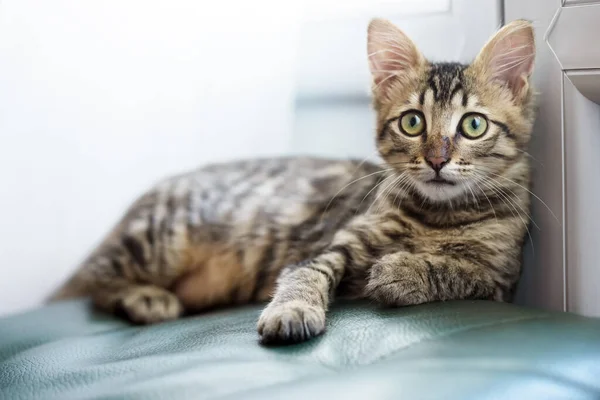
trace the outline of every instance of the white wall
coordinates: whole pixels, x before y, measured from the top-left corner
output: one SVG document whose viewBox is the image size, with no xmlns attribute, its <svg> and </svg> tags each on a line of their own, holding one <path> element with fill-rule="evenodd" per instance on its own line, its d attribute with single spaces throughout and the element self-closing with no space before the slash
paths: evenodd
<svg viewBox="0 0 600 400">
<path fill-rule="evenodd" d="M 157 178 L 210 161 L 285 152 L 290 139 L 293 107 L 293 70 L 297 20 L 293 2 L 261 1 L 204 1 L 182 0 L 156 1 L 148 0 L 3 0 L 0 4 L 0 183 L 0 315 L 37 305 L 68 274 L 117 219 L 126 205 Z"/>
</svg>

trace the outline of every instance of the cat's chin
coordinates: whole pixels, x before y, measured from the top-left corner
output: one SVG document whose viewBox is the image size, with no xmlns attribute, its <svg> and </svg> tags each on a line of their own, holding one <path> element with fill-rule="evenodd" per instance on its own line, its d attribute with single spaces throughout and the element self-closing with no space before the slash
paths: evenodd
<svg viewBox="0 0 600 400">
<path fill-rule="evenodd" d="M 438 202 L 443 203 L 465 196 L 468 190 L 463 183 L 454 182 L 443 180 L 437 180 L 433 179 L 428 181 L 419 181 L 415 182 L 415 187 L 421 196 L 425 197 L 432 202 Z"/>
</svg>

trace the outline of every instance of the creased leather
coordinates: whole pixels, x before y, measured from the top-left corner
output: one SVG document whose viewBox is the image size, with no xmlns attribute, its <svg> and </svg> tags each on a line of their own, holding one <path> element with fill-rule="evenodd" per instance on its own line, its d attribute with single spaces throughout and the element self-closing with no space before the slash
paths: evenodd
<svg viewBox="0 0 600 400">
<path fill-rule="evenodd" d="M 326 335 L 307 343 L 279 348 L 265 348 L 258 345 L 255 327 L 261 306 L 223 310 L 150 327 L 136 327 L 111 317 L 93 312 L 86 301 L 72 301 L 48 306 L 23 314 L 0 319 L 0 399 L 287 399 L 445 399 L 600 399 L 600 320 L 530 309 L 502 303 L 461 301 L 385 310 L 363 303 L 339 304 L 330 311 Z"/>
</svg>

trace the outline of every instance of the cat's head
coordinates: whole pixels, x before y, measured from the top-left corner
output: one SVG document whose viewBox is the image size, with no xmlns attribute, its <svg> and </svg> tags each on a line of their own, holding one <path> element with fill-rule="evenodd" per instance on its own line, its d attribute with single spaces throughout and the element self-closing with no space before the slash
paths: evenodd
<svg viewBox="0 0 600 400">
<path fill-rule="evenodd" d="M 530 138 L 533 120 L 532 91 L 530 85 L 530 77 L 534 66 L 535 50 L 533 28 L 529 22 L 520 20 L 504 26 L 486 44 L 471 64 L 429 62 L 402 31 L 386 20 L 376 19 L 371 22 L 368 29 L 368 43 L 369 63 L 373 79 L 374 106 L 377 113 L 377 147 L 384 160 L 398 175 L 398 182 L 432 202 L 442 202 L 470 195 L 473 191 L 480 190 L 482 183 L 498 177 L 522 159 Z"/>
</svg>

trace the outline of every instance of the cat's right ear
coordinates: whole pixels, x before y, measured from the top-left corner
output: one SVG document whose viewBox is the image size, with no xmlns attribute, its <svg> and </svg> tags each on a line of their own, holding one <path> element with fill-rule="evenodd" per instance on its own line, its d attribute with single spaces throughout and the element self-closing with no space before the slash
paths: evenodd
<svg viewBox="0 0 600 400">
<path fill-rule="evenodd" d="M 368 55 L 369 65 L 373 79 L 374 85 L 373 89 L 375 93 L 384 90 L 392 84 L 396 77 L 400 76 L 408 70 L 417 70 L 425 61 L 425 59 L 410 38 L 403 32 L 389 21 L 382 19 L 373 19 L 368 26 Z"/>
<path fill-rule="evenodd" d="M 526 96 L 529 90 L 529 81 L 533 71 L 535 56 L 535 42 L 532 22 L 524 20 L 516 20 L 506 25 L 497 32 L 482 49 L 473 64 L 478 70 L 480 74 L 489 80 L 497 82 L 508 87 L 511 91 L 515 100 L 520 101 Z"/>
</svg>

